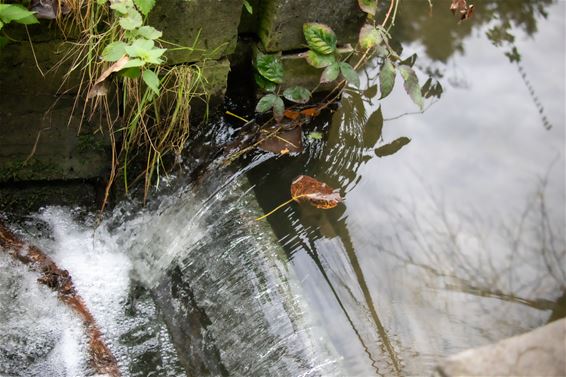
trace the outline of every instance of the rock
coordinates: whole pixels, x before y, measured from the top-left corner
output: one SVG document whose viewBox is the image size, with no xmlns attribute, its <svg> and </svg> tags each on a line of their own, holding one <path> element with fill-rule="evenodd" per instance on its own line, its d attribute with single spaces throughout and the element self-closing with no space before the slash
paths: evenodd
<svg viewBox="0 0 566 377">
<path fill-rule="evenodd" d="M 566 319 L 561 319 L 524 334 L 506 339 L 490 345 L 465 351 L 450 357 L 440 364 L 435 373 L 439 377 L 472 376 L 505 376 L 562 377 L 566 376 Z"/>
<path fill-rule="evenodd" d="M 239 25 L 243 4 L 241 0 L 220 1 L 216 0 L 159 0 L 149 15 L 149 24 L 163 32 L 163 40 L 185 47 L 194 47 L 194 50 L 183 50 L 171 51 L 166 53 L 168 64 L 175 64 L 201 61 L 205 59 L 218 59 L 228 55 L 234 51 L 236 45 Z"/>
<path fill-rule="evenodd" d="M 307 22 L 319 22 L 329 25 L 336 33 L 339 45 L 357 42 L 359 31 L 365 20 L 366 14 L 361 11 L 356 1 L 329 0 L 325 1 L 313 0 L 264 0 L 260 5 L 259 36 L 266 51 L 270 52 L 295 50 L 305 48 L 306 44 L 303 34 L 303 24 Z"/>
</svg>

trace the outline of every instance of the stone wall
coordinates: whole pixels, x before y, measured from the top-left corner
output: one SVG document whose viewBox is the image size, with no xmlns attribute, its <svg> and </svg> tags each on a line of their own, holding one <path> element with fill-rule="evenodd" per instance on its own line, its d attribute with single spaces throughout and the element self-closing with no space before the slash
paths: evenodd
<svg viewBox="0 0 566 377">
<path fill-rule="evenodd" d="M 69 71 L 69 65 L 62 65 L 56 70 L 67 48 L 54 22 L 42 21 L 40 25 L 29 26 L 33 49 L 22 26 L 15 25 L 5 29 L 14 40 L 0 51 L 0 182 L 87 179 L 102 177 L 108 172 L 110 161 L 108 134 L 96 117 L 89 119 L 82 116 L 82 101 L 74 102 L 80 81 L 78 76 L 71 77 L 62 85 L 64 75 Z M 306 22 L 324 22 L 334 28 L 342 45 L 354 42 L 364 17 L 356 1 L 320 0 L 252 0 L 253 14 L 248 14 L 240 0 L 158 0 L 147 22 L 164 32 L 163 40 L 188 48 L 169 51 L 166 56 L 168 64 L 201 64 L 209 85 L 209 92 L 221 98 L 225 92 L 230 65 L 228 57 L 243 56 L 235 52 L 239 32 L 258 41 L 249 51 L 260 51 L 282 54 L 286 70 L 286 83 L 314 86 L 321 72 L 311 68 L 296 54 L 306 47 L 302 34 L 302 25 Z M 251 53 L 243 57 L 251 61 Z"/>
</svg>

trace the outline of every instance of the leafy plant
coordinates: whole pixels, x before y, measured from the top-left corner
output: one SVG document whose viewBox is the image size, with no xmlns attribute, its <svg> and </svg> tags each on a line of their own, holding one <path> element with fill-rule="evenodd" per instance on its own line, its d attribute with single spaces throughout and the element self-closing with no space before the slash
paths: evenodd
<svg viewBox="0 0 566 377">
<path fill-rule="evenodd" d="M 285 105 L 283 98 L 291 102 L 301 104 L 307 103 L 311 97 L 311 92 L 307 89 L 301 86 L 296 86 L 285 89 L 280 96 L 279 85 L 284 81 L 284 68 L 279 56 L 266 54 L 258 52 L 255 63 L 256 74 L 255 75 L 255 80 L 257 84 L 262 90 L 268 93 L 260 98 L 256 106 L 256 112 L 265 112 L 272 110 L 274 118 L 279 121 L 284 117 Z"/>
<path fill-rule="evenodd" d="M 0 31 L 7 24 L 13 22 L 25 25 L 34 24 L 39 22 L 33 13 L 28 10 L 21 5 L 17 4 L 0 4 Z M 5 36 L 0 36 L 0 48 L 7 44 L 8 40 Z"/>
</svg>

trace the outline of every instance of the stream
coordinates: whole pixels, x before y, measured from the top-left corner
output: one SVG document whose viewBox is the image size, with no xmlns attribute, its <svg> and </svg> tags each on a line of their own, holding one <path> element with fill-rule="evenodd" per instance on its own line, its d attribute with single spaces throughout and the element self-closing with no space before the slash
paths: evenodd
<svg viewBox="0 0 566 377">
<path fill-rule="evenodd" d="M 566 3 L 562 1 L 477 1 L 474 18 L 461 24 L 439 2 L 429 14 L 428 2 L 403 2 L 393 34 L 404 44 L 403 57 L 419 54 L 415 66 L 422 84 L 432 74 L 444 87 L 440 98 L 428 98 L 422 114 L 405 94 L 399 76 L 392 95 L 380 101 L 372 93 L 380 63 L 373 60 L 361 74 L 362 91 L 347 90 L 336 111 L 313 120 L 305 133 L 322 132 L 323 139 L 304 137 L 305 151 L 297 156 L 250 153 L 236 166 L 225 168 L 215 166 L 196 183 L 180 173 L 163 180 L 154 198 L 144 207 L 134 201 L 121 203 L 101 222 L 84 208 L 46 207 L 9 226 L 25 239 L 48 253 L 60 267 L 68 270 L 116 358 L 123 376 L 428 376 L 443 357 L 534 329 L 566 314 L 566 204 L 565 107 Z M 4 253 L 0 253 L 0 376 L 90 376 L 86 338 L 81 324 L 50 289 L 38 284 L 36 275 Z M 305 173 L 338 188 L 344 199 L 336 208 L 323 210 L 294 202 L 259 222 L 254 219 L 290 199 L 289 187 L 294 178 Z M 392 155 L 379 157 L 374 150 L 400 137 L 408 137 L 412 141 Z M 209 125 L 216 138 L 228 138 L 233 120 L 220 120 Z M 385 120 L 381 132 L 365 127 L 367 118 L 380 108 Z"/>
</svg>

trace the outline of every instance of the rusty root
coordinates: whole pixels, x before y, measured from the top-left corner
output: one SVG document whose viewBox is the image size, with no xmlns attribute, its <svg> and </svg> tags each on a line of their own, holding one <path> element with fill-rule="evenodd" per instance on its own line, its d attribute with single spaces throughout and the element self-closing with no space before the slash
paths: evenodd
<svg viewBox="0 0 566 377">
<path fill-rule="evenodd" d="M 69 272 L 59 268 L 51 258 L 38 248 L 22 240 L 0 222 L 0 248 L 7 252 L 13 257 L 40 274 L 38 282 L 47 286 L 57 293 L 59 299 L 67 305 L 81 318 L 86 329 L 89 340 L 90 364 L 97 374 L 104 374 L 114 377 L 121 376 L 116 359 L 102 338 L 102 334 L 81 296 L 77 292 Z"/>
</svg>

